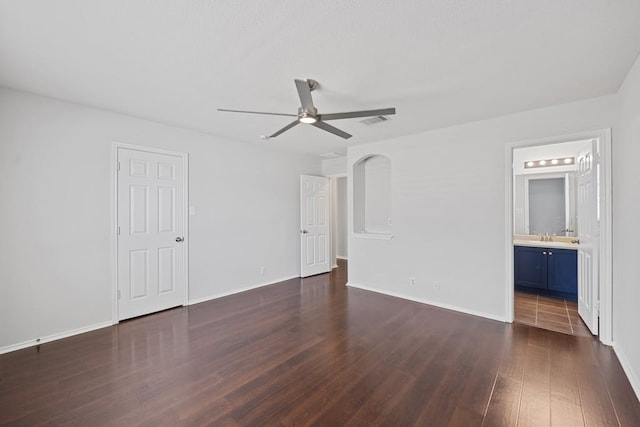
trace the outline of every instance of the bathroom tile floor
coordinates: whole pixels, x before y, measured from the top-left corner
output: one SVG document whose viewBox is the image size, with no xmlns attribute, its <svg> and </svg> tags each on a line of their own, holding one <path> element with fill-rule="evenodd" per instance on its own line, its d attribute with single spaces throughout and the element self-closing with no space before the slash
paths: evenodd
<svg viewBox="0 0 640 427">
<path fill-rule="evenodd" d="M 592 336 L 590 332 L 578 314 L 578 307 L 577 302 L 563 299 L 537 295 L 520 292 L 515 292 L 515 314 L 514 318 L 515 322 L 576 336 Z"/>
</svg>

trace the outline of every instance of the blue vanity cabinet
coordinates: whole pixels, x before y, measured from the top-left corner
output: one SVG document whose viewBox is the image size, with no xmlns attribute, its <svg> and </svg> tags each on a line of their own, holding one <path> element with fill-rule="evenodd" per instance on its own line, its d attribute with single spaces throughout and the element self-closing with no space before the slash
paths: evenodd
<svg viewBox="0 0 640 427">
<path fill-rule="evenodd" d="M 524 291 L 535 292 L 539 294 L 565 298 L 571 300 L 577 300 L 577 254 L 576 250 L 520 246 L 514 246 L 514 282 L 516 289 Z"/>
<path fill-rule="evenodd" d="M 553 291 L 577 295 L 577 251 L 568 249 L 548 249 L 548 290 Z"/>
<path fill-rule="evenodd" d="M 514 262 L 515 282 L 516 286 L 524 286 L 532 288 L 547 289 L 547 284 L 548 266 L 545 248 L 516 246 L 514 253 Z"/>
</svg>

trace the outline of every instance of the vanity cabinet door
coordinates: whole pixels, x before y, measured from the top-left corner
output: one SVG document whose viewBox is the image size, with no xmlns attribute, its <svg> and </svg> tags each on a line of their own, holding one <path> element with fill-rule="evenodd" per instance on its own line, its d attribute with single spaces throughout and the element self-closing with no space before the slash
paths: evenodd
<svg viewBox="0 0 640 427">
<path fill-rule="evenodd" d="M 534 247 L 514 246 L 514 267 L 515 285 L 536 288 L 547 289 L 547 249 Z"/>
<path fill-rule="evenodd" d="M 577 294 L 577 251 L 564 249 L 548 249 L 548 289 L 550 290 L 574 294 Z"/>
</svg>

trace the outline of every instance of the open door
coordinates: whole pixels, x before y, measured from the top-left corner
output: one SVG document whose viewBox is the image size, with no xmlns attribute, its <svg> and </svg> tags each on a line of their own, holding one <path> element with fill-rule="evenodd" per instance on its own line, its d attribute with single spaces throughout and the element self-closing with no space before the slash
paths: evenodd
<svg viewBox="0 0 640 427">
<path fill-rule="evenodd" d="M 316 176 L 301 175 L 300 188 L 301 227 L 300 231 L 301 241 L 301 278 L 331 271 L 329 215 L 329 178 Z"/>
<path fill-rule="evenodd" d="M 580 153 L 578 157 L 578 175 L 577 179 L 578 195 L 577 224 L 579 243 L 578 248 L 578 310 L 581 317 L 594 336 L 598 334 L 598 309 L 599 297 L 598 252 L 599 244 L 598 240 L 597 193 L 597 139 L 589 142 Z"/>
</svg>

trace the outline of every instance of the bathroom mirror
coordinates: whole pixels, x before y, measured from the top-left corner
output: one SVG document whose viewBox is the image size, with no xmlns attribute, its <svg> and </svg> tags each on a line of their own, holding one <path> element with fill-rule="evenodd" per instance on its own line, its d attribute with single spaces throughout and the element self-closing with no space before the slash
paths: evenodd
<svg viewBox="0 0 640 427">
<path fill-rule="evenodd" d="M 576 212 L 575 171 L 566 173 L 551 173 L 515 175 L 514 187 L 515 191 L 514 204 L 515 234 L 537 235 L 544 234 L 563 236 L 576 236 Z"/>
</svg>

